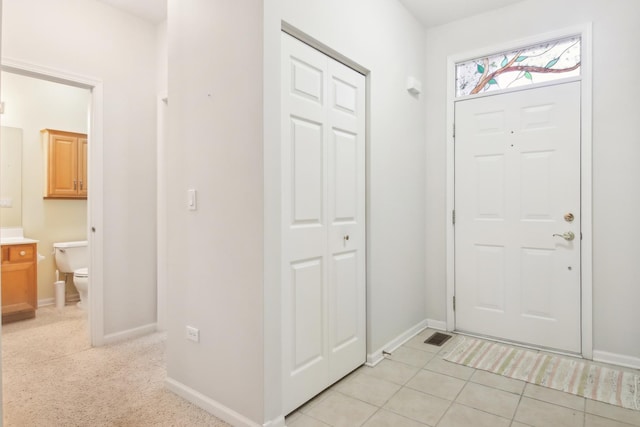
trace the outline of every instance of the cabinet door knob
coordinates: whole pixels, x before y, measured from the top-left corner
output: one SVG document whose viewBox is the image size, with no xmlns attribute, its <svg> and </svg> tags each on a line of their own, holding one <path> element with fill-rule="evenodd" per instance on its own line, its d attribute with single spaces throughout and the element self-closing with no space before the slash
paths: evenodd
<svg viewBox="0 0 640 427">
<path fill-rule="evenodd" d="M 23 250 L 19 252 L 20 256 L 24 256 L 26 255 L 26 251 Z"/>
</svg>

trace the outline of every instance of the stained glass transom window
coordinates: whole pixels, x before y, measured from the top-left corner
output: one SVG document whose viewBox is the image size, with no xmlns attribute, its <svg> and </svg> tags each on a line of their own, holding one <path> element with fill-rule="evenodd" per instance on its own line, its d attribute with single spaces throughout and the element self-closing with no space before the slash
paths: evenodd
<svg viewBox="0 0 640 427">
<path fill-rule="evenodd" d="M 472 95 L 550 81 L 580 75 L 581 61 L 581 40 L 580 35 L 568 38 L 547 42 L 533 46 L 480 58 L 456 64 L 456 97 Z"/>
</svg>

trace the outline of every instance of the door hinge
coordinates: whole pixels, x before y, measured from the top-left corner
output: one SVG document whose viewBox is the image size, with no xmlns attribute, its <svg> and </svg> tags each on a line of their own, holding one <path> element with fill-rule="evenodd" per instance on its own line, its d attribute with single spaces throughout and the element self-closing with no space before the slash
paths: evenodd
<svg viewBox="0 0 640 427">
<path fill-rule="evenodd" d="M 456 308 L 456 298 L 457 297 L 453 296 L 453 309 L 455 312 Z"/>
<path fill-rule="evenodd" d="M 455 123 L 453 123 L 452 135 L 454 139 L 455 138 L 456 132 Z"/>
<path fill-rule="evenodd" d="M 456 219 L 456 211 L 454 210 L 452 210 L 452 224 L 455 225 Z"/>
</svg>

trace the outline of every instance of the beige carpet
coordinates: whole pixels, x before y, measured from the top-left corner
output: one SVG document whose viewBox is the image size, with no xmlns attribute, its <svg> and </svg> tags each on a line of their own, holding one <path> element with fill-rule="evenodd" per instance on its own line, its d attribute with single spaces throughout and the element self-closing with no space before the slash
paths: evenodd
<svg viewBox="0 0 640 427">
<path fill-rule="evenodd" d="M 166 371 L 164 357 L 165 334 L 157 333 L 137 339 L 98 348 L 91 348 L 88 343 L 84 313 L 74 306 L 67 306 L 61 314 L 53 307 L 38 308 L 36 319 L 2 325 L 2 361 L 4 426 L 228 426 L 225 423 L 167 390 L 164 386 Z"/>
</svg>

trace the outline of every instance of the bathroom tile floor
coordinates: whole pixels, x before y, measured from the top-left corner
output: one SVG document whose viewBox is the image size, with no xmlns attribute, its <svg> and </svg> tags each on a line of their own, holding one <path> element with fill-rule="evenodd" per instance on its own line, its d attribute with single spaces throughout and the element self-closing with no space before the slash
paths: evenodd
<svg viewBox="0 0 640 427">
<path fill-rule="evenodd" d="M 53 307 L 39 308 L 36 319 L 4 325 L 2 331 L 4 426 L 224 426 L 228 425 L 165 389 L 164 335 L 159 333 L 99 348 L 91 348 L 88 343 L 84 313 L 74 306 L 66 306 L 61 314 Z M 288 427 L 342 426 L 395 427 L 501 427 L 560 427 L 564 426 L 605 427 L 640 426 L 640 412 L 624 409 L 447 362 L 441 358 L 456 345 L 457 336 L 440 348 L 422 342 L 435 331 L 427 329 L 395 351 L 374 368 L 361 367 L 286 418 Z"/>
<path fill-rule="evenodd" d="M 287 417 L 286 422 L 289 427 L 363 426 L 368 427 L 419 427 L 423 426 L 442 427 L 609 427 L 640 426 L 640 412 L 614 406 L 445 361 L 443 357 L 454 348 L 460 337 L 456 336 L 440 347 L 423 343 L 435 330 L 426 329 L 399 348 L 373 368 L 363 366 Z"/>
</svg>

